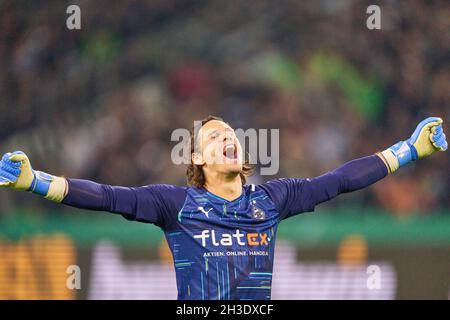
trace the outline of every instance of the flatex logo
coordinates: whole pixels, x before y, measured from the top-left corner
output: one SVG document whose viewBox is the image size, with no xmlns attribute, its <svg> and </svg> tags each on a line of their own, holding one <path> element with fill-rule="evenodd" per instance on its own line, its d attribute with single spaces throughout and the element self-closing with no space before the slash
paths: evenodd
<svg viewBox="0 0 450 320">
<path fill-rule="evenodd" d="M 223 233 L 219 236 L 216 236 L 216 232 L 213 230 L 202 230 L 201 234 L 192 236 L 196 239 L 201 239 L 202 246 L 206 247 L 207 243 L 212 243 L 213 246 L 233 246 L 234 243 L 236 243 L 240 246 L 244 246 L 249 245 L 249 246 L 268 245 L 269 240 L 266 233 L 244 233 L 238 229 L 233 233 Z"/>
</svg>

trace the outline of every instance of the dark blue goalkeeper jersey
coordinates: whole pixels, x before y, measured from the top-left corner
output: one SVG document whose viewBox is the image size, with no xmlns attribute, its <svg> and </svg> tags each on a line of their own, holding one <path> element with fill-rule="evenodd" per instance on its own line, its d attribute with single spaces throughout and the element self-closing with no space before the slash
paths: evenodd
<svg viewBox="0 0 450 320">
<path fill-rule="evenodd" d="M 262 300 L 271 298 L 272 275 L 277 227 L 282 220 L 303 212 L 313 211 L 316 205 L 332 198 L 341 193 L 353 191 L 372 184 L 387 175 L 387 168 L 378 156 L 371 156 L 352 161 L 333 171 L 313 179 L 276 179 L 260 185 L 244 186 L 241 195 L 233 201 L 229 201 L 209 192 L 204 188 L 184 187 L 169 185 L 154 185 L 132 188 L 104 185 L 85 180 L 69 179 L 69 193 L 62 203 L 81 208 L 108 211 L 121 214 L 127 219 L 156 224 L 163 230 L 172 253 L 176 272 L 178 292 L 178 299 L 215 300 Z"/>
<path fill-rule="evenodd" d="M 228 201 L 213 194 L 204 189 L 192 188 L 183 188 L 183 204 L 170 226 L 166 226 L 165 236 L 173 254 L 176 273 L 179 299 L 215 299 L 219 300 L 270 299 L 275 241 L 278 223 L 289 214 L 281 209 L 282 204 L 275 194 L 284 194 L 285 201 L 288 193 L 293 194 L 298 193 L 297 189 L 301 188 L 301 181 L 291 180 L 279 180 L 260 186 L 245 186 L 240 197 L 233 201 Z M 296 208 L 298 212 L 304 211 L 299 201 Z M 174 188 L 166 186 L 169 190 Z"/>
</svg>

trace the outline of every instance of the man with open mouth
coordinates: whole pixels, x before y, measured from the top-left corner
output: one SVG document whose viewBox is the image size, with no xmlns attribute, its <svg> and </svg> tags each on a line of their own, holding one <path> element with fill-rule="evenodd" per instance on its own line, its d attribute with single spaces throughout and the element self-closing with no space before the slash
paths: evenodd
<svg viewBox="0 0 450 320">
<path fill-rule="evenodd" d="M 163 230 L 172 253 L 175 266 L 179 299 L 250 300 L 263 300 L 271 298 L 272 275 L 277 227 L 280 222 L 303 212 L 314 211 L 315 206 L 331 199 L 342 193 L 351 192 L 368 186 L 387 176 L 406 164 L 430 155 L 438 151 L 445 151 L 448 147 L 440 118 L 431 117 L 422 121 L 409 139 L 400 142 L 381 152 L 351 161 L 332 171 L 315 178 L 293 178 L 275 179 L 259 185 L 246 185 L 246 179 L 252 172 L 252 168 L 244 159 L 241 146 L 232 128 L 220 118 L 210 116 L 192 131 L 190 144 L 191 150 L 191 161 L 187 169 L 187 186 L 152 184 L 142 187 L 120 187 L 101 184 L 86 180 L 57 177 L 32 169 L 28 157 L 21 151 L 5 154 L 0 162 L 0 186 L 36 193 L 50 200 L 79 208 L 106 211 L 123 215 L 126 219 L 155 224 Z"/>
</svg>

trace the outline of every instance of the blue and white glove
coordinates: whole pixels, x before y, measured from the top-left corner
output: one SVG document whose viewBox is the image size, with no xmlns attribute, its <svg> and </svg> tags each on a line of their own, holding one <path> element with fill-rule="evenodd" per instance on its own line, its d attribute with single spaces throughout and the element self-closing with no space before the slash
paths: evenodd
<svg viewBox="0 0 450 320">
<path fill-rule="evenodd" d="M 2 158 L 0 162 L 0 187 L 8 187 L 15 190 L 26 191 L 41 195 L 50 200 L 58 202 L 62 201 L 66 194 L 67 184 L 66 179 L 59 177 L 53 176 L 43 172 L 33 170 L 26 154 L 20 151 L 17 151 L 12 153 L 6 153 Z"/>
<path fill-rule="evenodd" d="M 411 137 L 405 141 L 401 141 L 395 144 L 381 153 L 382 157 L 386 164 L 390 173 L 395 172 L 398 168 L 406 165 L 409 163 L 430 155 L 438 151 L 446 151 L 448 148 L 448 144 L 442 126 L 443 120 L 438 117 L 429 117 L 419 123 Z"/>
</svg>

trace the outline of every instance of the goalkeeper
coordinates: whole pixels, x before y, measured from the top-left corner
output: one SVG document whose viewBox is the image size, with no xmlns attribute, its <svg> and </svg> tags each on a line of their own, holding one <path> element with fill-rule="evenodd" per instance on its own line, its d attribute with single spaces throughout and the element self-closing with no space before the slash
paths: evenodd
<svg viewBox="0 0 450 320">
<path fill-rule="evenodd" d="M 245 185 L 246 179 L 251 173 L 251 169 L 243 159 L 241 146 L 232 128 L 220 118 L 210 116 L 202 121 L 200 126 L 196 128 L 197 135 L 191 135 L 191 162 L 187 171 L 188 186 L 159 185 L 155 184 L 142 187 L 122 187 L 99 184 L 92 181 L 59 177 L 34 170 L 27 156 L 22 152 L 6 153 L 0 162 L 0 186 L 34 193 L 56 202 L 79 208 L 106 211 L 123 215 L 126 219 L 155 224 L 163 230 L 174 258 L 179 299 L 256 299 L 270 299 L 274 252 L 277 226 L 283 220 L 303 212 L 314 211 L 315 206 L 331 199 L 342 193 L 350 192 L 369 186 L 411 162 L 447 149 L 448 145 L 443 131 L 441 118 L 431 117 L 420 122 L 411 137 L 375 154 L 351 161 L 334 170 L 315 178 L 301 179 L 295 178 L 277 179 L 258 185 Z"/>
</svg>

